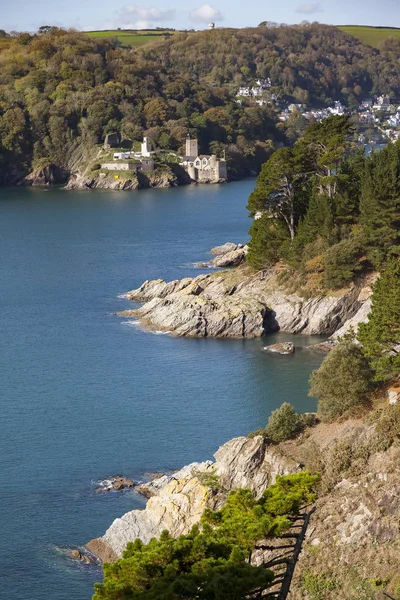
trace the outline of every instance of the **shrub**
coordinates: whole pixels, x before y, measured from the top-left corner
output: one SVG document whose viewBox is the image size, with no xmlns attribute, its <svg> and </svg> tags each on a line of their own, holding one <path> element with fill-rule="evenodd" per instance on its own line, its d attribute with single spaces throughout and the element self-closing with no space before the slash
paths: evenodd
<svg viewBox="0 0 400 600">
<path fill-rule="evenodd" d="M 356 407 L 365 406 L 369 404 L 368 392 L 372 389 L 372 371 L 360 348 L 349 340 L 344 340 L 326 356 L 319 369 L 313 372 L 310 380 L 311 384 L 309 395 L 318 397 L 318 416 L 324 421 L 331 422 L 346 414 Z"/>
<path fill-rule="evenodd" d="M 301 422 L 300 415 L 296 414 L 295 410 L 289 403 L 285 402 L 279 408 L 272 412 L 266 427 L 266 433 L 269 438 L 275 442 L 282 442 L 292 438 L 300 431 L 301 427 L 300 422 Z"/>
<path fill-rule="evenodd" d="M 335 584 L 331 577 L 326 574 L 322 573 L 317 574 L 313 575 L 310 571 L 306 571 L 304 574 L 302 583 L 304 588 L 307 592 L 310 600 L 325 600 L 327 593 L 335 589 Z"/>
</svg>

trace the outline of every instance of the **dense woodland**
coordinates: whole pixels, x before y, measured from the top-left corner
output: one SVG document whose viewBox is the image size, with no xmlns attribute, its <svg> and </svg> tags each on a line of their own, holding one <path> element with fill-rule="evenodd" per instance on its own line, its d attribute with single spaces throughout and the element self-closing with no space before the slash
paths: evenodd
<svg viewBox="0 0 400 600">
<path fill-rule="evenodd" d="M 307 295 L 345 287 L 361 274 L 383 269 L 393 259 L 400 259 L 400 142 L 390 144 L 380 152 L 367 157 L 349 141 L 352 127 L 348 116 L 338 116 L 310 125 L 303 136 L 291 147 L 278 149 L 263 166 L 254 191 L 249 198 L 248 208 L 253 216 L 257 216 L 250 229 L 251 238 L 248 262 L 256 269 L 267 268 L 282 260 L 286 267 L 281 276 L 282 281 L 290 281 Z"/>
<path fill-rule="evenodd" d="M 270 89 L 283 101 L 295 101 L 311 105 L 326 105 L 339 98 L 353 105 L 365 96 L 380 92 L 398 96 L 400 90 L 399 43 L 388 39 L 379 52 L 334 28 L 315 24 L 310 26 L 300 26 L 235 30 L 219 29 L 212 31 L 182 33 L 140 49 L 122 48 L 118 40 L 99 41 L 80 33 L 46 27 L 33 36 L 27 33 L 0 38 L 0 183 L 14 183 L 35 168 L 53 164 L 71 173 L 95 145 L 101 143 L 107 133 L 117 131 L 130 143 L 146 134 L 157 148 L 181 151 L 187 133 L 199 138 L 201 151 L 221 153 L 226 148 L 231 176 L 242 176 L 259 170 L 274 148 L 291 143 L 305 127 L 294 118 L 287 124 L 279 123 L 275 106 L 260 107 L 248 102 L 238 105 L 235 96 L 239 84 L 251 85 L 257 77 L 270 77 L 274 86 Z"/>
</svg>

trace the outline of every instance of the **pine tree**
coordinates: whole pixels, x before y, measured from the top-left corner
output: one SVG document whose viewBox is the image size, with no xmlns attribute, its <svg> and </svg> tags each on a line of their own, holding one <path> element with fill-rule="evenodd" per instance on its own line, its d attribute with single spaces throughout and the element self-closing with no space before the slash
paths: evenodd
<svg viewBox="0 0 400 600">
<path fill-rule="evenodd" d="M 395 144 L 390 144 L 380 152 L 376 154 L 367 162 L 362 185 L 360 207 L 361 212 L 360 219 L 365 231 L 367 244 L 367 255 L 377 269 L 390 257 L 400 255 L 400 141 Z"/>
<path fill-rule="evenodd" d="M 370 360 L 375 373 L 375 378 L 379 381 L 384 381 L 400 375 L 400 260 L 393 259 L 373 286 L 372 307 L 367 323 L 360 324 L 357 337 L 363 347 L 364 355 Z"/>
</svg>

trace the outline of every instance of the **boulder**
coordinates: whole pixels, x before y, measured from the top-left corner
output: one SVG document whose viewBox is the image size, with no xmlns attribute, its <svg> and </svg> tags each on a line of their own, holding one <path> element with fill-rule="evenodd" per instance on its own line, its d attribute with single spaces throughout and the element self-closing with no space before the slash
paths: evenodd
<svg viewBox="0 0 400 600">
<path fill-rule="evenodd" d="M 282 343 L 278 343 L 263 347 L 264 350 L 274 353 L 277 353 L 282 355 L 286 355 L 291 354 L 295 352 L 295 347 L 293 343 L 291 342 L 284 342 Z"/>
<path fill-rule="evenodd" d="M 237 266 L 243 262 L 244 262 L 247 251 L 247 247 L 242 247 L 229 252 L 224 253 L 211 260 L 210 264 L 216 267 L 232 267 Z"/>
<path fill-rule="evenodd" d="M 222 255 L 236 250 L 239 248 L 243 248 L 243 244 L 237 244 L 230 242 L 228 242 L 220 246 L 215 247 L 210 250 L 210 253 L 216 255 Z"/>
<path fill-rule="evenodd" d="M 105 492 L 114 491 L 120 491 L 131 488 L 135 487 L 135 482 L 123 476 L 114 476 L 101 481 L 100 482 L 97 491 Z"/>
</svg>

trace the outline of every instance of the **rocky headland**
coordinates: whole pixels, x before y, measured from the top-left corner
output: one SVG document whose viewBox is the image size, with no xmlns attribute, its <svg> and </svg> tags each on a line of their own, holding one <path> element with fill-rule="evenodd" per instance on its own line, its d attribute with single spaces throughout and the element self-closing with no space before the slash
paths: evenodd
<svg viewBox="0 0 400 600">
<path fill-rule="evenodd" d="M 363 280 L 342 291 L 305 298 L 296 293 L 290 293 L 278 282 L 278 271 L 274 269 L 256 273 L 244 264 L 247 246 L 228 244 L 212 250 L 218 255 L 208 263 L 201 263 L 202 266 L 234 266 L 235 268 L 167 282 L 161 279 L 144 282 L 140 287 L 127 293 L 125 297 L 142 305 L 138 307 L 120 312 L 120 316 L 138 318 L 142 325 L 151 329 L 169 332 L 177 336 L 196 337 L 255 338 L 274 331 L 309 334 L 342 335 L 352 327 L 356 329 L 359 322 L 365 320 L 370 309 L 371 281 Z"/>
<path fill-rule="evenodd" d="M 219 509 L 230 490 L 247 487 L 258 497 L 275 481 L 277 475 L 295 473 L 304 468 L 323 474 L 315 512 L 312 516 L 291 589 L 291 596 L 296 600 L 307 597 L 304 593 L 304 577 L 316 573 L 329 581 L 329 572 L 333 574 L 345 591 L 342 597 L 359 600 L 360 585 L 376 577 L 391 583 L 391 590 L 396 583 L 393 574 L 398 573 L 400 501 L 400 445 L 395 441 L 392 445 L 372 421 L 358 419 L 340 423 L 326 424 L 320 423 L 306 430 L 297 439 L 275 445 L 257 433 L 251 436 L 230 440 L 215 453 L 215 461 L 190 464 L 172 475 L 163 476 L 149 483 L 147 492 L 150 497 L 144 510 L 133 510 L 116 519 L 102 537 L 92 540 L 79 553 L 87 563 L 87 552 L 91 561 L 113 562 L 120 557 L 128 542 L 139 538 L 145 543 L 166 529 L 174 536 L 187 533 L 194 524 L 198 523 L 205 508 Z M 337 591 L 333 586 L 324 598 L 334 599 Z M 384 598 L 378 594 L 367 598 Z"/>
</svg>

